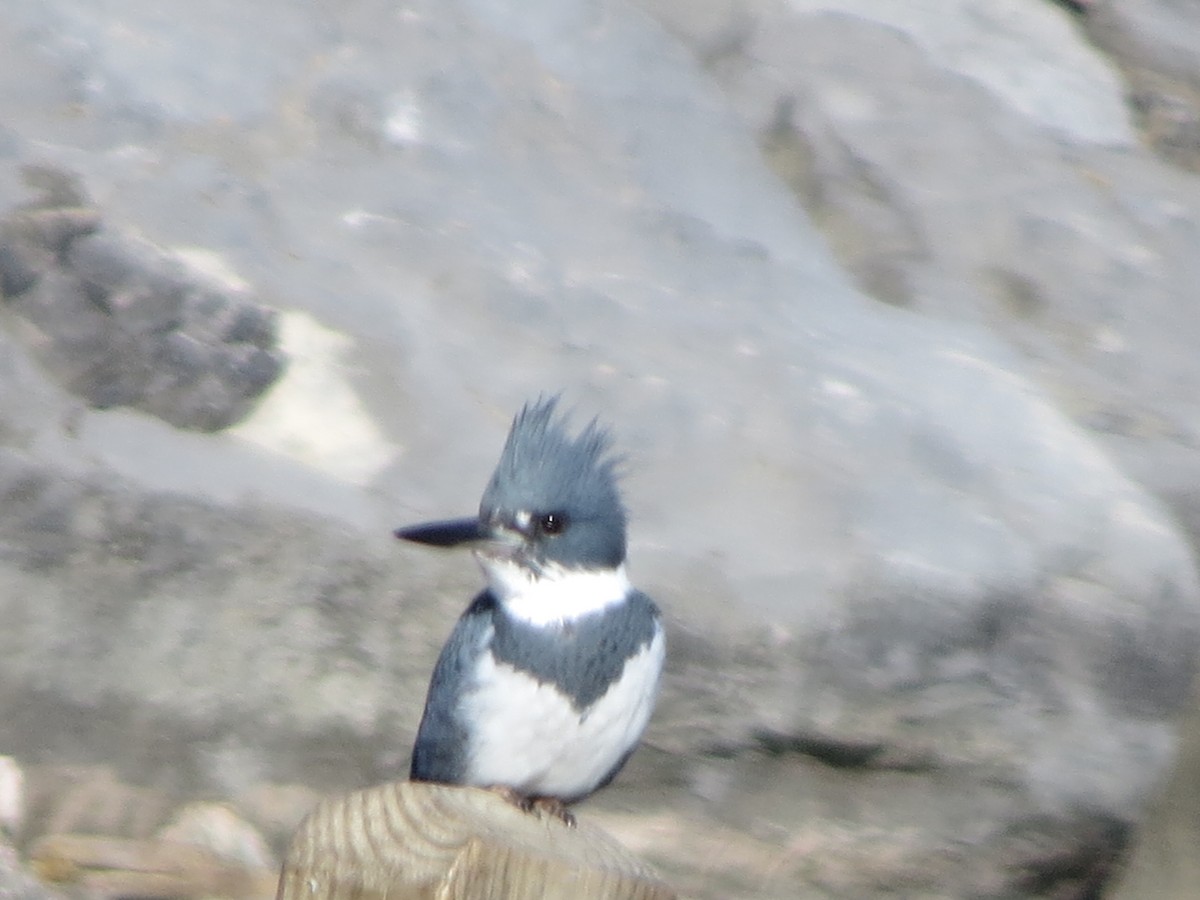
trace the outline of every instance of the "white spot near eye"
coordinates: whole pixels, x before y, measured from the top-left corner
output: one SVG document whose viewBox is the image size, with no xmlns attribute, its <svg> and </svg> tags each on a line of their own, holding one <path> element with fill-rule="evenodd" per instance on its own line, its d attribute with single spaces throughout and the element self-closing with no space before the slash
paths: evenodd
<svg viewBox="0 0 1200 900">
<path fill-rule="evenodd" d="M 518 529 L 523 532 L 527 532 L 532 519 L 532 515 L 530 511 L 526 510 L 518 510 L 514 517 L 514 521 Z"/>
</svg>

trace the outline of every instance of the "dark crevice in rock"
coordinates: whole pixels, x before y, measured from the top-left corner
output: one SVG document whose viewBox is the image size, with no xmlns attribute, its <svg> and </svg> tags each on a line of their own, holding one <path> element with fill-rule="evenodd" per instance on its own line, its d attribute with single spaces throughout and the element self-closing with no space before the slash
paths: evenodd
<svg viewBox="0 0 1200 900">
<path fill-rule="evenodd" d="M 1100 900 L 1104 895 L 1104 889 L 1128 847 L 1132 833 L 1131 824 L 1101 815 L 1088 815 L 1072 829 L 1065 829 L 1062 822 L 1024 823 L 1014 827 L 1007 841 L 1010 858 L 1009 869 L 1014 872 L 1013 886 L 1023 896 L 1052 898 L 1056 900 Z"/>
<path fill-rule="evenodd" d="M 1145 141 L 1163 160 L 1191 172 L 1200 172 L 1200 63 L 1186 41 L 1186 35 L 1193 31 L 1197 17 L 1187 4 L 1139 4 L 1099 3 L 1088 2 L 1081 22 L 1088 37 L 1120 69 L 1128 84 L 1127 99 L 1137 125 Z M 1176 43 L 1173 32 L 1183 40 Z"/>
<path fill-rule="evenodd" d="M 754 733 L 754 740 L 759 748 L 774 755 L 797 754 L 810 757 L 835 768 L 858 769 L 880 769 L 917 772 L 934 770 L 940 766 L 928 751 L 912 748 L 904 749 L 882 741 L 842 738 L 811 732 L 783 733 L 761 730 Z"/>
<path fill-rule="evenodd" d="M 828 239 L 836 256 L 853 274 L 864 291 L 885 302 L 900 306 L 911 305 L 912 290 L 907 273 L 912 263 L 928 256 L 927 247 L 913 224 L 915 218 L 902 209 L 887 186 L 887 178 L 872 172 L 870 165 L 803 107 L 803 101 L 789 95 L 778 100 L 773 120 L 758 139 L 766 162 L 799 200 Z"/>
</svg>

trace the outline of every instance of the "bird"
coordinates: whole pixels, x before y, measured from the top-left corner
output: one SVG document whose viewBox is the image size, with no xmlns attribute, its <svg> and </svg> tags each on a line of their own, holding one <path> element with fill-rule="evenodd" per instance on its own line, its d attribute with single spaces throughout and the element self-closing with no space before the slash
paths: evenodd
<svg viewBox="0 0 1200 900">
<path fill-rule="evenodd" d="M 613 455 L 611 433 L 595 419 L 574 435 L 555 395 L 526 403 L 514 418 L 497 465 L 483 493 L 477 516 L 398 528 L 395 537 L 422 545 L 472 548 L 487 583 L 459 618 L 435 663 L 412 755 L 409 780 L 489 788 L 527 812 L 549 813 L 572 827 L 576 821 L 567 808 L 610 783 L 628 760 L 644 732 L 655 704 L 666 651 L 662 614 L 651 598 L 631 585 L 626 568 L 626 512 L 617 486 L 619 459 Z"/>
</svg>

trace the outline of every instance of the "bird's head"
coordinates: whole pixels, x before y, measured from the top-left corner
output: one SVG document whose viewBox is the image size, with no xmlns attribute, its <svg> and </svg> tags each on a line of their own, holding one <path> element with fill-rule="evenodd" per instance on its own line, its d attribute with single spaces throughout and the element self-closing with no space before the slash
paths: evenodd
<svg viewBox="0 0 1200 900">
<path fill-rule="evenodd" d="M 626 554 L 626 514 L 617 488 L 616 459 L 612 456 L 609 433 L 594 420 L 574 436 L 568 431 L 566 419 L 557 414 L 558 397 L 550 397 L 528 404 L 515 416 L 498 464 L 484 492 L 477 517 L 436 522 L 397 529 L 397 538 L 443 547 L 466 545 L 472 547 L 491 578 L 518 576 L 533 580 L 570 571 L 612 571 L 621 568 Z"/>
</svg>

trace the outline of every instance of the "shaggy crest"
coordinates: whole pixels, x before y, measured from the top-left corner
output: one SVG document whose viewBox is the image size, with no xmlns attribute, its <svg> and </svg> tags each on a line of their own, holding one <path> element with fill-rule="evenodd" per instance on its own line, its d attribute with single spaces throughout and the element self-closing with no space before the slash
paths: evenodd
<svg viewBox="0 0 1200 900">
<path fill-rule="evenodd" d="M 568 507 L 577 517 L 617 519 L 623 529 L 625 515 L 618 491 L 616 468 L 620 460 L 612 455 L 610 433 L 594 419 L 575 437 L 567 429 L 567 417 L 557 415 L 559 396 L 550 396 L 525 405 L 514 419 L 499 462 L 483 497 L 480 511 L 505 510 L 550 511 Z"/>
</svg>

